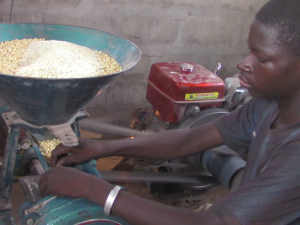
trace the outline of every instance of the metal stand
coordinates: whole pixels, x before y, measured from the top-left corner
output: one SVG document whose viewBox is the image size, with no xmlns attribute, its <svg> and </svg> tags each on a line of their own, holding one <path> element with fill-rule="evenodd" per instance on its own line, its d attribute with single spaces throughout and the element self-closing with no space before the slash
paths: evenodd
<svg viewBox="0 0 300 225">
<path fill-rule="evenodd" d="M 44 172 L 50 169 L 42 154 L 34 138 L 43 138 L 43 136 L 51 136 L 52 134 L 47 133 L 48 130 L 61 140 L 65 144 L 71 146 L 78 141 L 77 137 L 80 136 L 79 126 L 77 120 L 87 117 L 87 114 L 82 111 L 75 115 L 69 123 L 55 126 L 39 127 L 29 124 L 19 118 L 15 112 L 9 112 L 9 107 L 5 106 L 5 109 L 1 108 L 0 111 L 9 128 L 0 180 L 0 225 L 16 225 L 12 214 L 11 195 L 11 190 L 14 177 L 18 151 L 23 151 L 20 142 L 20 130 L 25 131 L 25 134 L 30 141 L 31 147 L 26 149 L 26 158 L 33 159 L 27 154 L 34 154 L 34 157 L 41 166 Z M 19 217 L 22 224 L 31 225 L 57 224 L 55 225 L 86 224 L 90 223 L 103 225 L 106 224 L 129 224 L 116 216 L 106 216 L 103 211 L 103 207 L 84 199 L 79 199 L 61 198 L 53 196 L 48 196 L 44 198 L 40 198 L 37 184 L 39 176 L 27 176 L 19 178 L 24 191 L 26 201 L 19 210 Z M 87 163 L 76 165 L 75 168 L 102 178 L 96 168 L 96 161 L 93 160 Z"/>
<path fill-rule="evenodd" d="M 20 132 L 20 127 L 16 126 L 13 126 L 9 128 L 9 130 L 8 137 L 5 150 L 4 159 L 2 167 L 0 182 L 0 224 L 15 224 L 12 213 L 12 206 L 10 201 L 10 197 L 13 180 L 13 172 L 15 167 L 16 157 L 18 146 L 18 140 Z"/>
</svg>

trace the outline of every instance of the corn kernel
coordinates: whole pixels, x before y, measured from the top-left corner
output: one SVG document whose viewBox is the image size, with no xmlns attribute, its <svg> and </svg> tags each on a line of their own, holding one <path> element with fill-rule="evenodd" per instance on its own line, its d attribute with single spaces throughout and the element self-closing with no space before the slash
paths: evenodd
<svg viewBox="0 0 300 225">
<path fill-rule="evenodd" d="M 52 151 L 56 148 L 56 146 L 60 144 L 62 142 L 58 139 L 53 139 L 49 140 L 37 141 L 37 143 L 40 148 L 41 153 L 45 158 L 45 159 L 49 164 L 50 162 L 51 155 Z"/>
<path fill-rule="evenodd" d="M 75 70 L 76 76 L 72 76 L 68 77 L 68 74 L 64 73 L 59 74 L 57 71 L 61 71 L 57 67 L 51 68 L 52 64 L 48 66 L 48 64 L 44 65 L 33 70 L 26 71 L 27 68 L 23 69 L 28 65 L 23 65 L 25 55 L 27 54 L 32 43 L 37 42 L 46 41 L 43 39 L 36 39 L 28 39 L 16 40 L 8 41 L 0 43 L 0 73 L 14 75 L 29 77 L 48 78 L 71 78 L 90 77 L 90 75 L 84 75 L 80 73 L 77 74 Z M 118 62 L 107 54 L 100 51 L 95 51 L 97 56 L 97 60 L 102 67 L 95 67 L 96 75 L 100 76 L 115 73 L 122 71 L 122 69 Z M 25 59 L 25 64 L 28 63 Z M 69 64 L 72 65 L 72 60 Z M 51 42 L 50 40 L 45 42 Z M 61 41 L 57 41 L 58 44 Z M 24 73 L 20 73 L 21 70 Z"/>
</svg>

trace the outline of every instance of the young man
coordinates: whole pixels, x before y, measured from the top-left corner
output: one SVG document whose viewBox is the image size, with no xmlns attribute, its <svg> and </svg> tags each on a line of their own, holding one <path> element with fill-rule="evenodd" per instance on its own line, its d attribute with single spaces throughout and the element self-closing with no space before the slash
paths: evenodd
<svg viewBox="0 0 300 225">
<path fill-rule="evenodd" d="M 52 165 L 57 167 L 47 172 L 39 181 L 41 196 L 51 195 L 66 196 L 78 198 L 82 197 L 95 202 L 103 206 L 114 186 L 96 177 L 70 168 L 60 166 L 115 155 L 130 156 L 153 159 L 166 159 L 177 158 L 198 153 L 217 146 L 224 144 L 235 150 L 249 148 L 249 153 L 247 163 L 240 188 L 218 201 L 209 209 L 201 213 L 197 213 L 156 203 L 143 199 L 121 190 L 113 203 L 112 212 L 132 224 L 173 224 L 231 224 L 288 224 L 295 221 L 300 215 L 300 40 L 300 0 L 270 0 L 257 14 L 251 26 L 248 41 L 250 52 L 239 64 L 241 86 L 246 87 L 254 98 L 237 111 L 209 124 L 194 129 L 165 131 L 164 135 L 156 134 L 146 137 L 114 141 L 99 141 L 80 139 L 80 145 L 71 149 L 60 145 L 52 154 Z M 65 153 L 73 154 L 59 159 Z"/>
</svg>

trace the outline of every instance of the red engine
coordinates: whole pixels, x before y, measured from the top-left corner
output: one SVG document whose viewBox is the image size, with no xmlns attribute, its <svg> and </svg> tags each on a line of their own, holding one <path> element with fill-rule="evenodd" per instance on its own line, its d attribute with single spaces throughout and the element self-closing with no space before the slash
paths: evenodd
<svg viewBox="0 0 300 225">
<path fill-rule="evenodd" d="M 222 105 L 222 102 L 226 100 L 224 99 L 225 91 L 225 82 L 215 74 L 202 66 L 193 62 L 171 62 L 169 63 L 157 63 L 152 65 L 148 79 L 147 95 L 146 98 L 152 105 L 156 113 L 163 121 L 168 122 L 177 123 L 183 118 L 186 107 L 192 103 L 199 105 L 201 109 L 209 107 L 214 107 Z"/>
</svg>

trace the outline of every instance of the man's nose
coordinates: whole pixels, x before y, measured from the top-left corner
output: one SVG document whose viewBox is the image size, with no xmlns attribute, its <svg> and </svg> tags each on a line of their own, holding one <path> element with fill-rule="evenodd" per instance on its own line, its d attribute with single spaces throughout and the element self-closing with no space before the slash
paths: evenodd
<svg viewBox="0 0 300 225">
<path fill-rule="evenodd" d="M 251 73 L 253 72 L 253 67 L 251 61 L 251 55 L 249 54 L 243 58 L 237 65 L 237 67 L 239 70 L 244 72 Z"/>
</svg>

